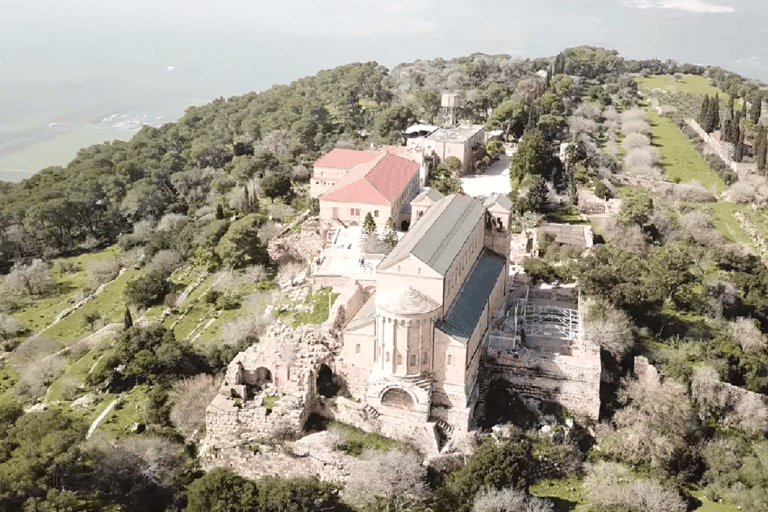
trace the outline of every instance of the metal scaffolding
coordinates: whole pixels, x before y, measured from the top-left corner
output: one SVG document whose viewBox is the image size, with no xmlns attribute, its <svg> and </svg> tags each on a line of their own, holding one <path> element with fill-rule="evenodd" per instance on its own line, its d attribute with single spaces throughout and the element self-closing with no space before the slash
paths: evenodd
<svg viewBox="0 0 768 512">
<path fill-rule="evenodd" d="M 522 315 L 521 324 L 526 336 L 557 338 L 565 339 L 571 342 L 579 341 L 581 337 L 581 317 L 578 310 L 569 308 L 548 305 L 543 306 L 528 303 L 519 305 Z"/>
</svg>

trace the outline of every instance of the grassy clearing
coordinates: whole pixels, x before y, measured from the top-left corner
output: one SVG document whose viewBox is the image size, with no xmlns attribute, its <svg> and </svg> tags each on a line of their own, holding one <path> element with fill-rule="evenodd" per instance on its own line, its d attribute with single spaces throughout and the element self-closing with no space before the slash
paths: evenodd
<svg viewBox="0 0 768 512">
<path fill-rule="evenodd" d="M 123 394 L 119 403 L 108 413 L 99 426 L 97 430 L 111 437 L 118 438 L 131 434 L 130 428 L 134 423 L 142 421 L 144 407 L 147 394 L 150 390 L 148 385 L 141 385 L 135 387 L 128 392 Z"/>
<path fill-rule="evenodd" d="M 366 450 L 386 451 L 394 449 L 403 449 L 408 451 L 413 450 L 409 445 L 381 435 L 373 433 L 367 433 L 360 429 L 350 425 L 334 420 L 329 423 L 327 429 L 340 435 L 344 440 L 344 445 L 341 450 L 355 457 L 359 457 Z"/>
<path fill-rule="evenodd" d="M 699 500 L 703 503 L 697 508 L 693 512 L 737 512 L 741 510 L 734 505 L 725 503 L 718 503 L 708 500 L 704 495 L 704 491 L 697 491 L 690 494 Z"/>
<path fill-rule="evenodd" d="M 696 75 L 683 75 L 679 81 L 670 75 L 653 75 L 655 76 L 642 77 L 638 80 L 640 88 L 643 90 L 650 91 L 654 89 L 660 89 L 673 92 L 678 92 L 701 95 L 712 95 L 719 94 L 721 103 L 729 101 L 729 96 L 718 88 L 711 85 L 708 78 Z"/>
<path fill-rule="evenodd" d="M 110 351 L 105 352 L 97 348 L 88 352 L 78 359 L 70 364 L 62 374 L 53 381 L 49 387 L 48 397 L 48 401 L 68 400 L 69 397 L 64 396 L 72 385 L 79 386 L 84 386 L 86 377 L 93 366 L 103 355 L 109 355 Z"/>
<path fill-rule="evenodd" d="M 743 230 L 738 220 L 734 214 L 737 210 L 749 215 L 752 213 L 747 206 L 728 202 L 718 202 L 716 203 L 703 203 L 698 206 L 710 209 L 713 213 L 713 222 L 716 229 L 724 236 L 728 239 L 734 242 L 752 245 L 752 241 L 747 232 Z"/>
<path fill-rule="evenodd" d="M 124 287 L 129 281 L 139 276 L 142 271 L 131 268 L 109 284 L 100 294 L 80 308 L 56 324 L 45 330 L 44 335 L 48 336 L 67 342 L 89 335 L 91 331 L 89 326 L 85 321 L 85 315 L 91 312 L 98 312 L 103 318 L 110 319 L 114 322 L 121 322 L 125 311 L 125 302 L 123 296 Z"/>
<path fill-rule="evenodd" d="M 652 142 L 658 149 L 662 157 L 660 164 L 665 171 L 668 181 L 674 181 L 687 182 L 695 179 L 708 188 L 714 188 L 719 192 L 725 189 L 725 185 L 715 172 L 696 150 L 686 136 L 668 119 L 649 109 L 648 113 L 652 128 Z"/>
<path fill-rule="evenodd" d="M 536 496 L 550 499 L 555 505 L 554 512 L 560 512 L 575 511 L 579 512 L 588 510 L 587 501 L 581 480 L 573 478 L 563 478 L 565 479 L 542 480 L 529 487 L 529 492 Z"/>
<path fill-rule="evenodd" d="M 56 260 L 51 269 L 52 274 L 58 285 L 58 292 L 50 296 L 29 301 L 23 304 L 12 315 L 31 331 L 36 332 L 48 325 L 65 309 L 74 305 L 83 296 L 81 290 L 86 280 L 86 265 L 91 262 L 114 258 L 119 250 L 115 245 L 100 252 Z M 62 272 L 62 266 L 76 265 L 80 268 L 75 272 Z"/>
</svg>

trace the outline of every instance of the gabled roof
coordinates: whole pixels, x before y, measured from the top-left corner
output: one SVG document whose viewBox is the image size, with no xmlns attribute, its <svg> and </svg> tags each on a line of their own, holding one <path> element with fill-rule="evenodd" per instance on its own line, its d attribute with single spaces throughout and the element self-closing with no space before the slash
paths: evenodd
<svg viewBox="0 0 768 512">
<path fill-rule="evenodd" d="M 484 219 L 485 209 L 479 202 L 463 194 L 457 194 L 448 196 L 432 205 L 421 219 L 406 234 L 394 249 L 377 267 L 378 272 L 384 270 L 404 260 L 411 254 L 441 275 L 446 273 L 479 222 Z"/>
<path fill-rule="evenodd" d="M 410 203 L 417 203 L 425 199 L 429 199 L 433 203 L 439 201 L 445 197 L 440 192 L 433 188 L 427 187 L 418 195 Z"/>
<path fill-rule="evenodd" d="M 376 312 L 374 296 L 371 296 L 365 303 L 349 323 L 346 325 L 345 330 L 350 331 L 357 330 L 372 324 L 375 320 L 375 314 Z"/>
<path fill-rule="evenodd" d="M 350 170 L 359 165 L 368 162 L 382 156 L 377 152 L 360 151 L 354 150 L 335 148 L 315 161 L 314 166 Z"/>
<path fill-rule="evenodd" d="M 443 321 L 436 325 L 445 334 L 462 343 L 467 343 L 478 323 L 492 291 L 501 273 L 505 271 L 505 258 L 487 249 L 484 248 L 464 282 L 461 289 Z"/>
<path fill-rule="evenodd" d="M 496 203 L 508 210 L 512 212 L 513 205 L 510 199 L 506 195 L 499 193 L 491 195 L 484 203 L 484 207 L 488 208 Z"/>
<path fill-rule="evenodd" d="M 391 204 L 401 195 L 413 176 L 419 172 L 419 165 L 414 162 L 390 153 L 375 153 L 376 158 L 355 167 L 324 194 L 320 198 L 324 200 L 334 201 L 379 204 Z"/>
<path fill-rule="evenodd" d="M 399 288 L 379 295 L 376 300 L 376 307 L 391 314 L 408 315 L 413 315 L 427 313 L 434 311 L 441 306 L 438 302 L 426 295 L 410 286 Z"/>
</svg>

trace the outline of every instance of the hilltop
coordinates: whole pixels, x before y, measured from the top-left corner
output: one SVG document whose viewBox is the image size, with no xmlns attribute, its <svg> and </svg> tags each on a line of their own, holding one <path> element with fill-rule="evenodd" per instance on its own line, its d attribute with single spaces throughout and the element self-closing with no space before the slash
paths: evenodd
<svg viewBox="0 0 768 512">
<path fill-rule="evenodd" d="M 765 85 L 718 68 L 654 60 L 626 60 L 612 50 L 580 46 L 543 60 L 479 54 L 448 60 L 418 61 L 389 69 L 372 62 L 345 65 L 269 89 L 190 108 L 178 122 L 143 128 L 131 139 L 83 148 L 67 166 L 46 168 L 21 183 L 0 185 L 0 251 L 2 324 L 0 506 L 96 510 L 204 510 L 212 502 L 242 495 L 238 510 L 279 510 L 275 503 L 293 501 L 295 509 L 371 510 L 384 506 L 466 510 L 506 498 L 548 507 L 524 493 L 553 498 L 559 511 L 621 506 L 663 511 L 711 507 L 757 509 L 768 505 L 765 459 L 768 380 L 768 281 L 766 147 Z M 270 332 L 339 332 L 339 290 L 312 282 L 312 263 L 329 239 L 309 184 L 315 160 L 335 148 L 357 149 L 405 145 L 408 126 L 443 124 L 442 93 L 456 93 L 456 119 L 483 127 L 496 138 L 479 144 L 473 173 L 480 175 L 500 154 L 508 156 L 514 236 L 525 238 L 518 269 L 534 281 L 576 285 L 582 299 L 592 304 L 584 321 L 599 337 L 603 370 L 600 420 L 575 418 L 565 409 L 546 412 L 555 424 L 526 432 L 526 425 L 498 427 L 493 441 L 478 434 L 476 455 L 431 461 L 429 481 L 412 447 L 341 424 L 307 424 L 307 431 L 328 429 L 319 439 L 336 443 L 346 466 L 360 456 L 386 482 L 387 457 L 396 457 L 411 479 L 406 487 L 377 488 L 374 502 L 351 498 L 365 483 L 351 480 L 345 499 L 343 482 L 273 479 L 250 481 L 218 468 L 203 475 L 197 451 L 205 435 L 204 410 L 217 394 L 228 363 Z M 262 452 L 282 461 L 311 456 L 311 444 L 292 440 L 298 431 L 244 448 L 245 461 Z M 432 162 L 427 184 L 448 195 L 460 189 L 461 172 L 450 159 Z M 589 225 L 597 234 L 593 248 L 575 247 L 542 228 L 554 224 Z M 494 395 L 510 405 L 497 411 L 499 423 L 514 422 L 521 406 L 514 396 Z M 647 361 L 660 377 L 640 387 L 636 361 Z M 643 488 L 660 498 L 657 508 L 638 502 Z M 365 240 L 383 251 L 393 234 Z"/>
</svg>

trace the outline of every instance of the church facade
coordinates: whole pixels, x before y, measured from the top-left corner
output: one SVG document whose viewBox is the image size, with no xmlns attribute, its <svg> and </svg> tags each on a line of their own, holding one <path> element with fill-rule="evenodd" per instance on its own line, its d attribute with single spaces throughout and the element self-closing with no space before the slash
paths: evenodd
<svg viewBox="0 0 768 512">
<path fill-rule="evenodd" d="M 478 399 L 478 378 L 482 341 L 497 311 L 504 305 L 508 291 L 508 259 L 511 206 L 503 196 L 492 197 L 484 203 L 460 193 L 443 198 L 434 192 L 424 208 L 413 208 L 411 228 L 387 257 L 378 265 L 375 291 L 344 329 L 341 371 L 347 376 L 351 392 L 383 416 L 417 422 L 441 422 L 452 430 L 466 431 L 470 426 L 475 405 Z"/>
</svg>

